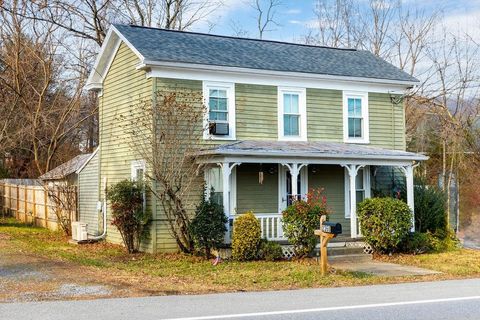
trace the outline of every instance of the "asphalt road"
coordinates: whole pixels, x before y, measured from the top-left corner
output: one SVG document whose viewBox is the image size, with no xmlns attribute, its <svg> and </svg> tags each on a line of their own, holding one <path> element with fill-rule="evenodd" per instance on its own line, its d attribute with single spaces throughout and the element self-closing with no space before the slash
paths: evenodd
<svg viewBox="0 0 480 320">
<path fill-rule="evenodd" d="M 136 320 L 159 319 L 203 320 L 210 319 L 260 319 L 264 320 L 277 319 L 342 319 L 346 320 L 407 319 L 435 320 L 444 319 L 480 319 L 480 279 L 450 281 L 409 283 L 405 284 L 306 290 L 219 294 L 190 296 L 174 296 L 116 299 L 104 299 L 85 301 L 63 301 L 32 303 L 14 303 L 0 304 L 0 319 L 10 320 L 45 319 L 79 320 L 88 319 L 117 320 L 121 319 Z"/>
</svg>

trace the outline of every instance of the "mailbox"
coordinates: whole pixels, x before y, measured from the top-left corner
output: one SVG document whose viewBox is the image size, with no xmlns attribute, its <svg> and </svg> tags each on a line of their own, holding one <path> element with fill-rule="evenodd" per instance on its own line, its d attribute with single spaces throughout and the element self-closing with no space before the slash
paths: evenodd
<svg viewBox="0 0 480 320">
<path fill-rule="evenodd" d="M 322 231 L 326 233 L 337 235 L 342 233 L 342 227 L 340 223 L 328 222 L 323 222 L 322 227 Z"/>
</svg>

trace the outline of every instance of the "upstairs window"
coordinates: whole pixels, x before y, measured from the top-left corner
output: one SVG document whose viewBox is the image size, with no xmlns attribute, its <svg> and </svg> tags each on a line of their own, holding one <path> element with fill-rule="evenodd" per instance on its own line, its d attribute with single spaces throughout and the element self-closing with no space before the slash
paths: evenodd
<svg viewBox="0 0 480 320">
<path fill-rule="evenodd" d="M 209 89 L 209 100 L 208 104 L 209 108 L 209 120 L 217 122 L 224 122 L 228 123 L 228 104 L 227 89 Z"/>
<path fill-rule="evenodd" d="M 306 132 L 306 104 L 305 89 L 301 88 L 298 89 L 294 88 L 279 88 L 278 97 L 278 118 L 279 126 L 278 130 L 279 140 L 306 140 L 307 137 Z"/>
<path fill-rule="evenodd" d="M 368 113 L 368 93 L 344 93 L 344 142 L 365 143 L 369 142 Z"/>
<path fill-rule="evenodd" d="M 204 139 L 212 139 L 235 140 L 235 100 L 234 83 L 204 82 L 203 85 L 203 95 L 205 104 L 207 111 L 205 118 L 205 124 Z"/>
</svg>

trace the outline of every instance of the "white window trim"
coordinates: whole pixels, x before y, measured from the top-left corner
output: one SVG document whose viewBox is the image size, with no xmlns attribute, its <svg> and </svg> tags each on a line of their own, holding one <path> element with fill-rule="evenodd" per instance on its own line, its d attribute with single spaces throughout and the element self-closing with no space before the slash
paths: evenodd
<svg viewBox="0 0 480 320">
<path fill-rule="evenodd" d="M 347 143 L 357 143 L 366 144 L 370 143 L 369 138 L 369 113 L 368 92 L 350 91 L 343 91 L 343 120 L 344 142 Z M 362 102 L 362 116 L 363 120 L 362 137 L 360 138 L 352 138 L 348 136 L 348 98 L 360 98 Z"/>
<path fill-rule="evenodd" d="M 231 215 L 237 215 L 237 168 L 236 165 L 232 170 L 231 174 L 230 175 L 230 203 L 230 208 L 229 213 L 230 211 Z M 208 173 L 209 168 L 207 168 L 204 172 L 204 178 L 206 190 L 205 191 L 207 200 L 208 199 L 210 198 L 210 194 L 212 182 L 210 180 L 210 176 Z"/>
<path fill-rule="evenodd" d="M 307 125 L 306 102 L 306 88 L 290 87 L 278 87 L 277 93 L 277 98 L 278 104 L 277 108 L 278 112 L 278 140 L 283 141 L 307 141 Z M 299 136 L 284 136 L 284 112 L 283 97 L 284 93 L 291 93 L 299 95 L 299 109 L 300 117 Z"/>
<path fill-rule="evenodd" d="M 221 82 L 203 81 L 203 100 L 206 107 L 206 111 L 203 122 L 204 126 L 203 138 L 206 140 L 236 140 L 236 127 L 235 104 L 235 83 Z M 228 105 L 228 112 L 229 136 L 222 136 L 210 135 L 208 127 L 209 119 L 209 90 L 213 88 L 214 89 L 223 89 L 227 91 Z"/>
<path fill-rule="evenodd" d="M 146 170 L 146 164 L 145 160 L 135 160 L 131 162 L 131 179 L 134 181 L 138 181 L 137 172 L 138 169 L 142 169 L 145 176 Z M 143 176 L 142 178 L 144 178 Z"/>
<path fill-rule="evenodd" d="M 345 172 L 344 179 L 344 186 L 345 210 L 344 208 L 345 213 L 345 217 L 346 219 L 350 219 L 350 196 L 349 198 L 350 190 L 350 177 L 347 169 L 345 167 L 344 172 Z M 364 198 L 366 199 L 371 198 L 371 189 L 370 170 L 370 166 L 366 166 L 362 168 L 363 175 L 364 191 L 365 193 Z"/>
</svg>

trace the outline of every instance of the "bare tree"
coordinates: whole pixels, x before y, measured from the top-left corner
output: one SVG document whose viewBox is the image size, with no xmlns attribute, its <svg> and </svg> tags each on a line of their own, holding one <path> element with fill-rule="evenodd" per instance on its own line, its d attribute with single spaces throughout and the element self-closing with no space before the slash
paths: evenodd
<svg viewBox="0 0 480 320">
<path fill-rule="evenodd" d="M 359 9 L 358 4 L 352 0 L 317 0 L 314 9 L 314 13 L 316 18 L 315 27 L 309 31 L 306 37 L 306 43 L 316 44 L 324 46 L 341 47 L 346 47 L 355 48 L 359 46 L 361 39 L 360 35 L 362 27 L 357 14 L 355 14 Z"/>
<path fill-rule="evenodd" d="M 76 218 L 77 210 L 77 190 L 75 185 L 70 185 L 65 182 L 52 182 L 44 184 L 45 191 L 47 191 L 48 201 L 54 211 L 58 224 L 61 229 L 67 236 L 71 235 L 71 222 Z"/>
<path fill-rule="evenodd" d="M 2 146 L 7 146 L 6 150 L 13 159 L 17 158 L 24 159 L 24 165 L 32 165 L 25 170 L 27 175 L 36 176 L 47 172 L 60 159 L 61 151 L 66 151 L 68 144 L 75 154 L 79 152 L 78 147 L 74 147 L 78 142 L 75 138 L 77 130 L 83 122 L 91 116 L 96 110 L 85 113 L 81 112 L 82 87 L 86 76 L 78 73 L 71 76 L 67 73 L 69 60 L 63 58 L 65 53 L 60 50 L 61 44 L 58 39 L 58 26 L 29 19 L 9 12 L 26 12 L 28 8 L 26 2 L 16 1 L 11 1 L 11 11 L 2 11 L 3 28 L 0 32 L 0 57 L 3 67 L 0 73 L 1 93 L 6 99 L 0 102 L 0 106 L 10 116 L 2 119 Z M 32 35 L 24 34 L 29 29 Z M 15 111 L 10 111 L 13 105 Z M 76 155 L 69 152 L 69 156 Z"/>
<path fill-rule="evenodd" d="M 280 26 L 276 20 L 277 9 L 283 4 L 281 0 L 253 0 L 250 4 L 252 8 L 256 11 L 256 21 L 258 33 L 258 38 L 263 40 L 264 33 L 273 30 L 268 28 L 272 25 Z"/>
<path fill-rule="evenodd" d="M 131 150 L 146 161 L 147 175 L 151 181 L 151 190 L 153 194 L 160 202 L 169 225 L 171 233 L 179 248 L 184 252 L 189 253 L 193 252 L 193 242 L 189 230 L 191 210 L 194 202 L 200 200 L 193 196 L 193 188 L 201 186 L 200 166 L 196 162 L 195 152 L 202 144 L 202 131 L 205 108 L 203 104 L 201 95 L 194 91 L 187 89 L 180 88 L 173 92 L 158 92 L 153 100 L 143 101 L 138 105 L 132 106 L 132 113 L 121 117 L 125 124 L 124 130 L 131 138 Z"/>
</svg>

